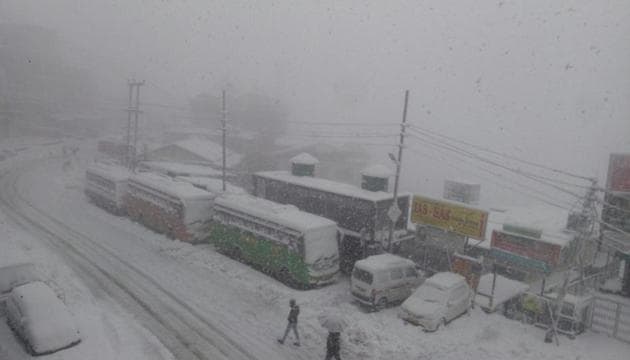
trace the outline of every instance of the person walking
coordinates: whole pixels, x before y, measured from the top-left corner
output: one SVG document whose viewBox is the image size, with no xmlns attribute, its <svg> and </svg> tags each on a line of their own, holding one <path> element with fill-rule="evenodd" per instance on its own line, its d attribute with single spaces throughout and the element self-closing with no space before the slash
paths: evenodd
<svg viewBox="0 0 630 360">
<path fill-rule="evenodd" d="M 299 311 L 300 311 L 299 307 L 294 299 L 291 299 L 289 303 L 290 305 L 290 309 L 288 317 L 288 323 L 284 335 L 281 339 L 278 339 L 278 342 L 283 345 L 290 330 L 292 329 L 296 338 L 296 340 L 294 343 L 295 346 L 300 346 L 299 334 L 298 333 L 297 326 Z"/>
<path fill-rule="evenodd" d="M 325 360 L 329 360 L 333 359 L 340 360 L 340 332 L 329 332 L 327 339 L 327 347 L 326 356 Z"/>
</svg>

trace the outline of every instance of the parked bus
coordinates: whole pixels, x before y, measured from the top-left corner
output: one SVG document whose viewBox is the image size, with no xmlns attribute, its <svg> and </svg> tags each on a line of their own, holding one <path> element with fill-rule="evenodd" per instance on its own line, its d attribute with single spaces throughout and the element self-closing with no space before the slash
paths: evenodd
<svg viewBox="0 0 630 360">
<path fill-rule="evenodd" d="M 127 191 L 127 185 L 130 175 L 126 169 L 119 166 L 95 163 L 86 170 L 85 185 L 84 189 L 85 193 L 93 203 L 115 214 L 124 215 L 124 196 Z"/>
<path fill-rule="evenodd" d="M 188 242 L 196 242 L 202 239 L 207 231 L 207 227 L 212 215 L 212 201 L 217 195 L 195 187 L 189 183 L 173 180 L 164 176 L 148 173 L 141 173 L 129 178 L 128 192 L 125 198 L 126 211 L 132 219 L 160 233 L 164 233 L 169 237 Z"/>
<path fill-rule="evenodd" d="M 245 262 L 275 276 L 286 284 L 301 288 L 335 282 L 339 269 L 338 238 L 339 234 L 335 221 L 300 211 L 296 206 L 280 204 L 246 194 L 226 194 L 215 199 L 215 212 L 208 240 L 214 243 L 218 251 Z"/>
</svg>

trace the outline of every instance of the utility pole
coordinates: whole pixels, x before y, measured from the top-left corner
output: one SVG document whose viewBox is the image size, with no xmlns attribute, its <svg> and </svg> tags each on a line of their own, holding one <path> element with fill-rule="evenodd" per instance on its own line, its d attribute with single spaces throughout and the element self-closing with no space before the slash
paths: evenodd
<svg viewBox="0 0 630 360">
<path fill-rule="evenodd" d="M 577 227 L 578 233 L 576 239 L 576 247 L 571 264 L 573 266 L 578 265 L 580 280 L 578 284 L 581 290 L 583 290 L 584 268 L 584 263 L 583 254 L 585 242 L 589 240 L 592 234 L 596 220 L 592 211 L 593 205 L 597 199 L 596 195 L 597 189 L 597 179 L 591 178 L 591 185 L 587 191 L 580 214 L 580 220 Z M 570 281 L 570 269 L 567 269 L 562 285 L 558 292 L 552 313 L 552 320 L 551 327 L 546 335 L 547 338 L 551 334 L 555 339 L 556 345 L 559 345 L 557 330 L 559 320 L 565 296 L 567 292 Z"/>
<path fill-rule="evenodd" d="M 226 92 L 224 89 L 222 92 L 222 189 L 224 193 L 226 190 L 226 129 L 227 116 L 226 103 Z"/>
<path fill-rule="evenodd" d="M 389 232 L 387 247 L 387 251 L 391 251 L 391 246 L 392 246 L 395 224 L 401 214 L 401 211 L 398 205 L 398 199 L 397 199 L 400 174 L 404 142 L 409 94 L 409 90 L 405 90 L 405 95 L 403 112 L 400 135 L 400 139 L 398 147 L 398 157 L 394 158 L 390 152 L 389 156 L 396 165 L 396 170 L 394 187 L 393 200 L 392 204 L 388 212 L 388 216 L 391 221 Z"/>
<path fill-rule="evenodd" d="M 125 140 L 126 141 L 125 156 L 125 166 L 131 169 L 131 127 L 132 113 L 132 109 L 133 101 L 132 103 L 133 89 L 133 80 L 128 81 L 129 90 L 128 97 L 128 105 L 126 110 L 128 115 L 126 131 L 127 132 Z"/>
<path fill-rule="evenodd" d="M 136 166 L 138 129 L 138 119 L 140 111 L 139 106 L 140 100 L 140 86 L 144 85 L 144 81 L 137 81 L 132 79 L 128 82 L 129 90 L 129 99 L 128 108 L 125 110 L 128 112 L 127 133 L 126 143 L 127 147 L 126 166 L 130 169 L 134 171 Z M 135 105 L 133 99 L 134 89 L 135 87 Z M 133 125 L 132 122 L 132 113 L 134 118 Z M 132 138 L 132 126 L 133 128 L 133 141 Z"/>
</svg>

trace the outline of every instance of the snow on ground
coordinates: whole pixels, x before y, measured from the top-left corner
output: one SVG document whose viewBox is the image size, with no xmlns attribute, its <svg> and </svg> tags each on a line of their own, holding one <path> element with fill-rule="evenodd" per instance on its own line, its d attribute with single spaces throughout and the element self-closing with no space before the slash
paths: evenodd
<svg viewBox="0 0 630 360">
<path fill-rule="evenodd" d="M 70 226 L 103 244 L 118 255 L 133 263 L 183 300 L 202 312 L 262 358 L 283 358 L 320 359 L 324 357 L 326 333 L 319 323 L 318 316 L 323 312 L 332 311 L 343 314 L 349 326 L 342 334 L 342 358 L 347 359 L 502 359 L 625 359 L 630 352 L 630 345 L 589 332 L 571 340 L 562 336 L 560 346 L 543 343 L 544 330 L 506 319 L 496 314 L 488 315 L 478 309 L 454 321 L 436 333 L 427 333 L 397 318 L 397 306 L 377 313 L 366 312 L 351 301 L 348 278 L 341 278 L 337 284 L 308 291 L 294 290 L 263 274 L 217 253 L 208 245 L 192 245 L 168 239 L 124 218 L 113 216 L 87 202 L 82 192 L 82 168 L 78 165 L 72 173 L 63 173 L 61 161 L 49 160 L 24 174 L 19 186 L 22 196 Z M 13 239 L 8 247 L 22 248 L 21 260 L 33 258 L 43 263 L 60 283 L 68 284 L 67 294 L 72 309 L 76 309 L 81 325 L 99 334 L 88 348 L 99 349 L 116 341 L 125 342 L 127 351 L 137 351 L 142 355 L 150 337 L 143 338 L 133 331 L 136 337 L 129 340 L 120 327 L 127 319 L 121 310 L 90 293 L 58 259 L 42 254 L 34 238 L 27 241 Z M 285 330 L 289 298 L 295 298 L 301 308 L 299 327 L 303 347 L 277 344 L 275 340 Z M 108 358 L 138 358 L 123 356 L 112 356 Z M 105 319 L 114 324 L 105 326 Z M 112 321 L 110 310 L 116 315 Z"/>
<path fill-rule="evenodd" d="M 72 348 L 39 358 L 46 359 L 101 359 L 105 360 L 118 359 L 169 359 L 173 358 L 149 331 L 137 325 L 133 318 L 108 298 L 107 294 L 96 292 L 86 286 L 78 276 L 64 264 L 64 260 L 40 241 L 34 238 L 0 212 L 0 266 L 29 262 L 34 263 L 38 271 L 43 274 L 60 288 L 69 310 L 74 316 L 82 334 L 83 342 Z M 34 138 L 24 141 L 29 144 L 38 144 L 27 149 L 23 143 L 10 143 L 2 142 L 0 148 L 20 148 L 16 156 L 0 162 L 0 171 L 4 171 L 13 164 L 30 158 L 58 154 L 60 148 L 48 139 L 44 141 Z M 14 360 L 31 358 L 7 326 L 5 316 L 0 315 L 0 359 Z"/>
</svg>

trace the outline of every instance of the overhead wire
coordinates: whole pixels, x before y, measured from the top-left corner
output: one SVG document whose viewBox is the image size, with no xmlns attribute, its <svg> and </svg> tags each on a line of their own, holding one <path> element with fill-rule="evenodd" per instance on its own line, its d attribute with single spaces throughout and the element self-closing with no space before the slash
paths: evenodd
<svg viewBox="0 0 630 360">
<path fill-rule="evenodd" d="M 486 152 L 526 164 L 532 166 L 540 168 L 560 174 L 584 180 L 591 181 L 591 177 L 575 174 L 568 171 L 551 167 L 543 164 L 535 163 L 535 162 L 519 158 L 515 156 L 503 153 L 478 145 L 446 135 L 409 123 L 408 127 L 420 132 L 426 133 L 469 146 L 478 150 Z"/>
<path fill-rule="evenodd" d="M 571 204 L 555 199 L 555 202 L 549 200 L 551 197 L 546 193 L 534 188 L 512 181 L 511 182 L 519 186 L 539 195 L 541 196 L 534 195 L 516 187 L 504 184 L 500 182 L 495 178 L 489 178 L 478 175 L 475 176 L 494 183 L 499 186 L 517 192 L 535 199 L 552 206 L 565 210 L 570 210 Z M 498 178 L 505 179 L 503 175 L 497 173 L 482 167 L 474 167 L 475 170 L 486 172 Z M 462 169 L 454 165 L 448 163 L 448 161 L 443 156 L 439 156 L 445 161 L 444 164 L 461 172 Z M 462 163 L 470 165 L 469 162 L 454 155 L 449 155 L 453 158 Z M 410 150 L 422 156 L 426 156 L 426 154 L 413 147 L 409 147 Z M 431 148 L 432 144 L 423 144 L 423 145 Z"/>
<path fill-rule="evenodd" d="M 519 169 L 510 167 L 493 160 L 485 158 L 479 155 L 445 142 L 430 136 L 431 140 L 418 136 L 410 129 L 412 132 L 408 133 L 410 137 L 415 138 L 423 142 L 428 141 L 437 146 L 443 149 L 454 152 L 467 157 L 489 164 L 502 169 L 530 179 L 553 188 L 559 191 L 580 199 L 584 198 L 584 196 L 568 190 L 542 179 L 540 179 L 535 175 Z"/>
</svg>

